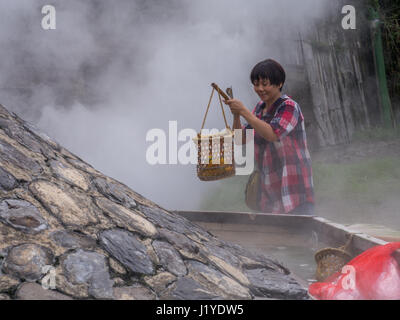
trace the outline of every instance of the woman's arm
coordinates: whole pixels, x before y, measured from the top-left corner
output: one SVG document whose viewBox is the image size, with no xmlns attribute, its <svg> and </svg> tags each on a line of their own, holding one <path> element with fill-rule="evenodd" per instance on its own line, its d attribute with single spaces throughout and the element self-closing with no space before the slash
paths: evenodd
<svg viewBox="0 0 400 320">
<path fill-rule="evenodd" d="M 246 112 L 245 110 L 242 115 L 246 120 L 254 129 L 257 133 L 265 139 L 270 142 L 274 142 L 278 140 L 278 138 L 273 129 L 271 125 L 262 120 L 259 119 L 246 108 Z"/>
<path fill-rule="evenodd" d="M 239 129 L 237 126 L 240 124 L 240 116 L 244 117 L 248 123 L 252 126 L 257 133 L 269 142 L 273 142 L 278 140 L 278 138 L 274 132 L 272 127 L 267 123 L 259 119 L 253 114 L 244 106 L 242 102 L 236 99 L 231 99 L 224 102 L 228 104 L 234 116 L 234 123 L 233 127 Z M 243 140 L 242 138 L 242 143 L 245 143 L 245 134 Z"/>
</svg>

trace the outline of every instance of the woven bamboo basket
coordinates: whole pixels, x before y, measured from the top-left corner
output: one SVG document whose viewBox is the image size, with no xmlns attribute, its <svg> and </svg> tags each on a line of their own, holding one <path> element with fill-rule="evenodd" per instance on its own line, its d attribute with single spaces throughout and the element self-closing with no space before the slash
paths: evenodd
<svg viewBox="0 0 400 320">
<path fill-rule="evenodd" d="M 235 175 L 233 133 L 230 129 L 227 129 L 225 134 L 215 135 L 203 135 L 205 136 L 198 135 L 198 137 L 194 139 L 197 143 L 198 151 L 198 157 L 197 174 L 200 180 L 205 181 L 211 181 L 218 180 L 233 176 Z"/>
<path fill-rule="evenodd" d="M 207 108 L 200 133 L 192 140 L 197 144 L 198 154 L 197 175 L 201 181 L 214 181 L 230 177 L 235 175 L 234 148 L 234 133 L 227 124 L 226 118 L 222 104 L 221 95 L 226 99 L 230 99 L 215 83 L 211 84 L 213 88 Z M 226 127 L 225 131 L 215 134 L 201 135 L 214 92 L 217 91 Z"/>
<path fill-rule="evenodd" d="M 341 247 L 337 248 L 325 248 L 320 250 L 316 252 L 314 256 L 317 263 L 317 267 L 315 276 L 318 281 L 321 282 L 325 280 L 332 275 L 342 270 L 342 269 L 352 258 L 351 254 L 347 250 L 351 242 L 353 235 L 351 235 L 349 239 L 345 245 Z"/>
</svg>

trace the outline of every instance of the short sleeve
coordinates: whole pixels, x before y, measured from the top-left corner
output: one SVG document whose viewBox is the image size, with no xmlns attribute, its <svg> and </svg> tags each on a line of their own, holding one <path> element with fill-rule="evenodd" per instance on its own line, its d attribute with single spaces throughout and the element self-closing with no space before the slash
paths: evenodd
<svg viewBox="0 0 400 320">
<path fill-rule="evenodd" d="M 300 114 L 299 109 L 295 102 L 288 99 L 283 106 L 279 108 L 273 119 L 271 120 L 270 124 L 274 132 L 277 136 L 279 140 L 280 139 L 288 135 L 295 127 L 297 125 Z"/>
</svg>

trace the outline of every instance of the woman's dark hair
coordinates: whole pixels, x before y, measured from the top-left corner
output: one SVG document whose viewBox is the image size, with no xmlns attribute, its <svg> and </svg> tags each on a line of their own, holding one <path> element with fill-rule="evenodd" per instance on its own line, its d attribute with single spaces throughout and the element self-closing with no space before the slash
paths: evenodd
<svg viewBox="0 0 400 320">
<path fill-rule="evenodd" d="M 251 82 L 254 84 L 255 81 L 264 79 L 268 79 L 272 85 L 276 85 L 279 86 L 280 84 L 284 84 L 286 76 L 283 68 L 277 61 L 270 59 L 262 61 L 255 65 L 250 75 Z"/>
</svg>

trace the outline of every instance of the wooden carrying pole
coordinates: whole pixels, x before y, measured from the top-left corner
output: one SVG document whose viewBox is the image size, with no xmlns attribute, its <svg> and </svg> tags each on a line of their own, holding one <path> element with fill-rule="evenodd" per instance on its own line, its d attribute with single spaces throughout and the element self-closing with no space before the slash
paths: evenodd
<svg viewBox="0 0 400 320">
<path fill-rule="evenodd" d="M 211 85 L 225 100 L 230 100 L 229 96 L 222 90 L 219 88 L 217 84 L 213 83 Z"/>
</svg>

